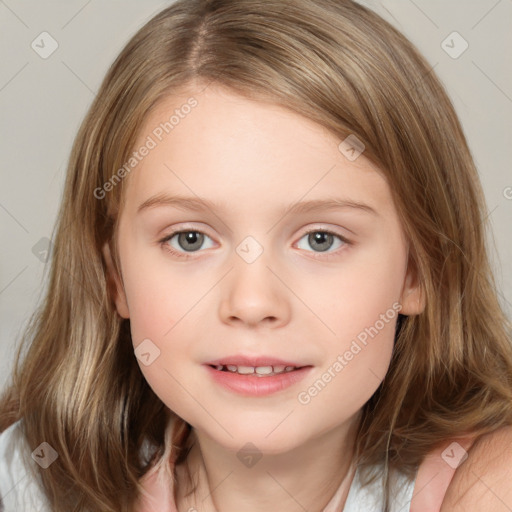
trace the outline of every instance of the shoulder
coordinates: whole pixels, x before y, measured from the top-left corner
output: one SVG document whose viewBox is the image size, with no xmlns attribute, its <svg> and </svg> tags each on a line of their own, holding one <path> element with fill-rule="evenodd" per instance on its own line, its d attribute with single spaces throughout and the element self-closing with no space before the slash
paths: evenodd
<svg viewBox="0 0 512 512">
<path fill-rule="evenodd" d="M 512 426 L 507 426 L 496 430 L 477 439 L 469 451 L 467 458 L 457 469 L 451 481 L 442 504 L 440 512 L 510 512 L 512 508 Z"/>
<path fill-rule="evenodd" d="M 31 452 L 24 439 L 23 426 L 23 421 L 19 420 L 0 434 L 0 502 L 3 506 L 0 510 L 7 512 L 22 510 L 31 510 L 41 512 L 48 512 L 46 501 L 30 468 L 31 463 L 35 464 L 31 457 Z"/>
<path fill-rule="evenodd" d="M 475 439 L 475 435 L 467 435 L 448 439 L 430 451 L 419 466 L 414 485 L 414 489 L 410 507 L 410 512 L 439 512 L 444 501 L 446 493 L 457 469 L 464 461 Z"/>
</svg>

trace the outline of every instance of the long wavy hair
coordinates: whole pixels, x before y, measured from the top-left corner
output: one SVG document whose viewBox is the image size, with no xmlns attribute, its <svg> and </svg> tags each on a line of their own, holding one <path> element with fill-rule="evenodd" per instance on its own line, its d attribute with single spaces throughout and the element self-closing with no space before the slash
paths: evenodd
<svg viewBox="0 0 512 512">
<path fill-rule="evenodd" d="M 45 439 L 59 454 L 58 462 L 39 472 L 52 511 L 132 511 L 140 492 L 139 480 L 165 452 L 164 430 L 171 420 L 177 425 L 170 449 L 177 465 L 185 461 L 192 427 L 167 408 L 146 383 L 133 352 L 129 321 L 118 316 L 113 300 L 113 285 L 100 249 L 109 242 L 116 270 L 120 267 L 114 239 L 123 198 L 123 180 L 100 200 L 94 190 L 102 187 L 129 158 L 141 126 L 154 107 L 167 96 L 192 83 L 219 83 L 251 98 L 274 102 L 322 125 L 342 141 L 351 133 L 365 143 L 365 156 L 378 165 L 388 182 L 410 246 L 410 264 L 416 270 L 427 305 L 417 316 L 399 316 L 391 365 L 382 383 L 363 409 L 356 441 L 356 457 L 366 483 L 372 480 L 371 466 L 384 463 L 386 504 L 389 498 L 389 471 L 394 467 L 412 476 L 426 454 L 448 437 L 472 433 L 480 436 L 512 423 L 512 356 L 510 324 L 500 306 L 485 244 L 486 206 L 478 175 L 462 129 L 449 98 L 427 62 L 404 36 L 373 12 L 349 0 L 178 0 L 156 15 L 134 35 L 111 66 L 79 130 L 71 152 L 61 206 L 53 236 L 54 247 L 47 290 L 21 340 L 12 377 L 0 403 L 0 430 L 23 418 L 24 436 L 32 448 Z M 144 446 L 154 447 L 147 457 L 141 456 Z"/>
</svg>

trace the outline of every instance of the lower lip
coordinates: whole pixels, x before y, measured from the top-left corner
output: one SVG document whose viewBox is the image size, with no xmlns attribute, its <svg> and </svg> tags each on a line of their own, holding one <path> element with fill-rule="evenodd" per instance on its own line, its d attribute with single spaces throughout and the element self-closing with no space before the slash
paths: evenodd
<svg viewBox="0 0 512 512">
<path fill-rule="evenodd" d="M 313 366 L 306 366 L 299 369 L 271 376 L 257 376 L 256 374 L 242 375 L 235 372 L 217 370 L 206 364 L 206 367 L 215 382 L 232 391 L 245 396 L 266 396 L 278 392 L 287 388 L 300 381 L 312 370 Z"/>
</svg>

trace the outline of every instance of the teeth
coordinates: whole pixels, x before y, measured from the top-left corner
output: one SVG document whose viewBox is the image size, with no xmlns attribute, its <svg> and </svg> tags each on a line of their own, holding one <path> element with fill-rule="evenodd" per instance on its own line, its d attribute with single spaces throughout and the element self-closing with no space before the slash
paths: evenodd
<svg viewBox="0 0 512 512">
<path fill-rule="evenodd" d="M 291 366 L 282 366 L 284 365 L 268 366 L 253 367 L 247 366 L 225 365 L 218 365 L 214 368 L 219 371 L 226 370 L 233 373 L 237 372 L 238 374 L 246 375 L 255 374 L 258 376 L 269 376 L 292 371 L 298 368 Z"/>
<path fill-rule="evenodd" d="M 257 367 L 255 368 L 255 372 L 260 375 L 267 375 L 272 373 L 273 371 L 273 367 L 271 366 L 267 366 L 263 367 Z"/>
<path fill-rule="evenodd" d="M 250 374 L 254 373 L 255 369 L 254 367 L 240 366 L 238 368 L 238 373 L 243 374 Z"/>
</svg>

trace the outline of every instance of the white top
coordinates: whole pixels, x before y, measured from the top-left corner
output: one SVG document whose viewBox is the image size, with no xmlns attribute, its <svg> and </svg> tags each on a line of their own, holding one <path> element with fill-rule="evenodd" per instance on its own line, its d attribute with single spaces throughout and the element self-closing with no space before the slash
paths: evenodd
<svg viewBox="0 0 512 512">
<path fill-rule="evenodd" d="M 359 471 L 357 470 L 354 476 L 344 508 L 342 512 L 382 512 L 384 509 L 384 501 L 383 484 L 381 478 L 376 478 L 372 483 L 362 488 L 359 478 Z M 391 486 L 390 507 L 389 512 L 409 512 L 412 499 L 415 482 L 416 479 L 412 480 L 408 479 L 405 474 L 390 471 Z M 382 474 L 383 469 L 379 466 L 378 471 Z"/>
<path fill-rule="evenodd" d="M 31 469 L 37 469 L 36 464 L 37 455 L 43 456 L 40 460 L 43 465 L 51 460 L 47 449 L 46 454 L 37 446 L 32 459 L 32 450 L 27 446 L 23 433 L 22 421 L 19 420 L 0 434 L 0 512 L 18 512 L 22 511 L 45 512 L 51 512 L 48 502 L 40 486 L 37 473 L 32 474 Z M 377 478 L 372 484 L 362 488 L 358 477 L 360 472 L 356 470 L 343 512 L 383 512 L 383 492 L 381 479 Z M 391 473 L 393 493 L 392 491 L 390 512 L 409 512 L 415 480 L 409 480 L 403 473 L 395 474 Z M 323 512 L 340 512 L 330 510 L 328 505 Z M 337 500 L 335 495 L 331 503 Z"/>
<path fill-rule="evenodd" d="M 51 512 L 47 500 L 40 489 L 36 474 L 32 474 L 31 469 L 35 469 L 36 462 L 31 457 L 32 450 L 27 445 L 23 432 L 23 426 L 20 419 L 0 434 L 0 512 L 18 512 L 22 511 Z M 36 453 L 43 453 L 36 450 Z"/>
</svg>

